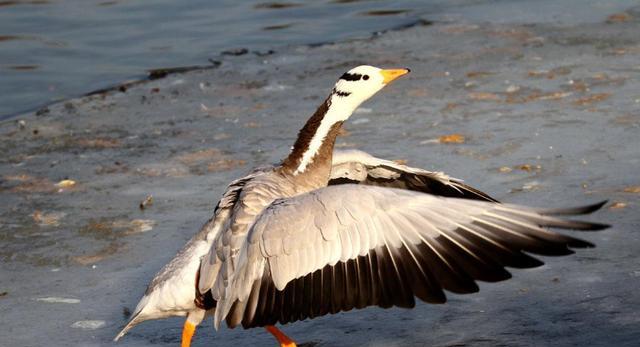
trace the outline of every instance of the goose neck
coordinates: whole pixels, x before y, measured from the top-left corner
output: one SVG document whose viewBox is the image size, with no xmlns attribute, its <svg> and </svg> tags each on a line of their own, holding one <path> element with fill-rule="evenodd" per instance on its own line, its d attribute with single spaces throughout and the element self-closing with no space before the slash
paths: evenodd
<svg viewBox="0 0 640 347">
<path fill-rule="evenodd" d="M 333 148 L 338 134 L 342 124 L 353 112 L 355 107 L 344 101 L 342 97 L 332 93 L 316 111 L 301 130 L 290 154 L 284 161 L 282 165 L 283 170 L 295 176 L 307 175 L 313 173 L 317 175 L 324 175 L 328 178 L 330 174 Z"/>
</svg>

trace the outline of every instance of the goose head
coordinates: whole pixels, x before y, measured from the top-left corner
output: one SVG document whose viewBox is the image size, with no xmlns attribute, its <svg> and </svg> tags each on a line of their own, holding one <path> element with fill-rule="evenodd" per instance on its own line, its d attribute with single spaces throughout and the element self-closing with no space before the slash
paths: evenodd
<svg viewBox="0 0 640 347">
<path fill-rule="evenodd" d="M 410 70 L 405 68 L 399 69 L 381 69 L 373 66 L 363 65 L 354 68 L 344 73 L 336 83 L 332 91 L 332 97 L 331 102 L 353 110 L 394 80 L 410 72 Z"/>
<path fill-rule="evenodd" d="M 349 118 L 358 106 L 371 97 L 394 80 L 408 73 L 410 69 L 382 69 L 372 66 L 362 65 L 349 70 L 340 77 L 334 86 L 329 96 L 325 101 L 316 111 L 301 130 L 289 156 L 283 161 L 283 168 L 293 173 L 294 176 L 307 171 L 307 166 L 319 159 L 321 163 L 330 163 L 332 149 L 341 124 Z M 330 169 L 330 165 L 325 165 L 324 169 Z"/>
</svg>

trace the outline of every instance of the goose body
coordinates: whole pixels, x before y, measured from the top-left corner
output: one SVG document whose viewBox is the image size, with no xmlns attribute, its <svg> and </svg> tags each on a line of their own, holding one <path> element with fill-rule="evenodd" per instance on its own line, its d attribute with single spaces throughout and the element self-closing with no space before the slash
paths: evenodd
<svg viewBox="0 0 640 347">
<path fill-rule="evenodd" d="M 538 266 L 543 263 L 523 252 L 548 255 L 572 254 L 570 248 L 591 247 L 591 243 L 550 231 L 546 227 L 587 230 L 603 229 L 607 225 L 569 220 L 557 216 L 590 213 L 603 204 L 570 209 L 545 210 L 498 203 L 487 195 L 443 174 L 410 167 L 374 157 L 361 151 L 334 152 L 333 146 L 340 127 L 359 105 L 395 79 L 407 73 L 407 69 L 383 70 L 369 66 L 360 66 L 345 73 L 337 82 L 330 95 L 303 127 L 291 152 L 280 164 L 259 169 L 231 183 L 218 204 L 212 218 L 153 279 L 129 322 L 116 338 L 120 337 L 139 322 L 176 315 L 187 315 L 183 333 L 183 346 L 189 345 L 196 326 L 208 315 L 212 315 L 216 330 L 224 320 L 229 327 L 266 327 L 284 347 L 296 345 L 274 326 L 333 313 L 370 306 L 391 307 L 414 307 L 416 298 L 431 303 L 446 302 L 444 289 L 455 293 L 477 292 L 477 280 L 493 282 L 511 278 L 505 267 L 525 268 Z"/>
</svg>

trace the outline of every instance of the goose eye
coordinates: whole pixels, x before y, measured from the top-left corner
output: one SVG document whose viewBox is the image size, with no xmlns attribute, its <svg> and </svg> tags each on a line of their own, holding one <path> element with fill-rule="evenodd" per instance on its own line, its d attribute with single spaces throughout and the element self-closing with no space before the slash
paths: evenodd
<svg viewBox="0 0 640 347">
<path fill-rule="evenodd" d="M 369 76 L 368 75 L 364 75 L 362 78 L 364 79 L 362 80 L 368 80 L 369 78 Z"/>
</svg>

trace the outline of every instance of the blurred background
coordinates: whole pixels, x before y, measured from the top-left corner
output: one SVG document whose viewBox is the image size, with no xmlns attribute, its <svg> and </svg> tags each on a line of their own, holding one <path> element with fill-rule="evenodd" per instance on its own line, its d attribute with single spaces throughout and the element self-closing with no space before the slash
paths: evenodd
<svg viewBox="0 0 640 347">
<path fill-rule="evenodd" d="M 218 0 L 214 1 L 202 0 L 180 1 L 160 0 L 151 2 L 116 0 L 92 1 L 70 0 L 17 0 L 0 2 L 0 119 L 35 109 L 50 102 L 76 96 L 131 79 L 145 78 L 147 69 L 210 64 L 209 59 L 214 59 L 223 52 L 242 54 L 246 50 L 255 54 L 265 54 L 282 46 L 300 44 L 317 44 L 366 37 L 375 32 L 409 25 L 423 18 L 440 21 L 464 17 L 493 21 L 550 22 L 568 22 L 591 20 L 603 13 L 625 8 L 636 2 L 631 0 L 608 1 L 586 0 L 555 1 L 495 0 L 405 0 L 395 1 L 373 0 L 297 0 L 277 2 Z"/>
</svg>

